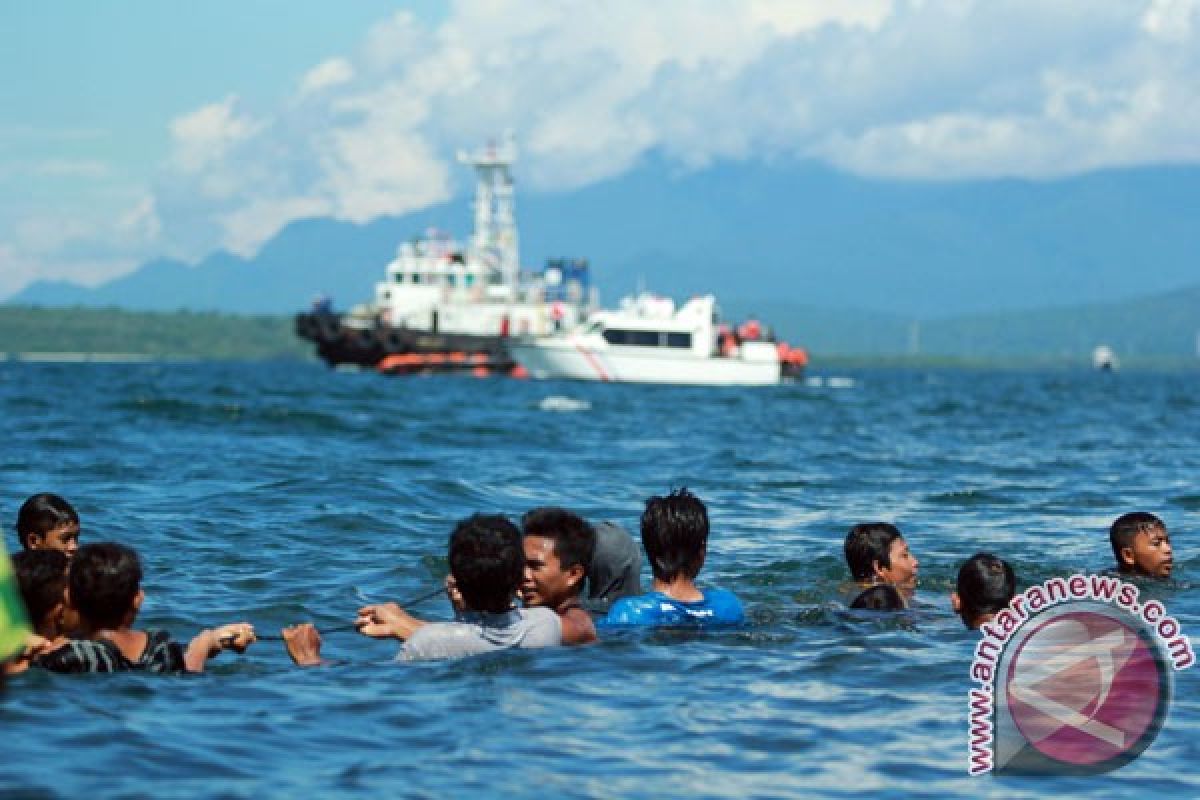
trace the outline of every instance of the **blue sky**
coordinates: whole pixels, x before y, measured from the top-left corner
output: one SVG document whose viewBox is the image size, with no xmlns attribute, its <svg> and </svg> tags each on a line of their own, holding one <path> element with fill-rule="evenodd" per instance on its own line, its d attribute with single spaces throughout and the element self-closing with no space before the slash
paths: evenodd
<svg viewBox="0 0 1200 800">
<path fill-rule="evenodd" d="M 814 159 L 860 175 L 927 181 L 1006 176 L 1045 179 L 1114 166 L 1200 161 L 1200 0 L 845 0 L 613 0 L 607 3 L 504 0 L 402 3 L 379 0 L 169 3 L 145 1 L 77 2 L 8 3 L 0 13 L 0 67 L 9 78 L 0 85 L 0 299 L 39 277 L 96 284 L 160 255 L 195 261 L 220 246 L 247 256 L 293 218 L 328 215 L 359 222 L 447 200 L 455 190 L 454 152 L 508 129 L 518 136 L 522 189 L 566 190 L 620 174 L 654 151 L 687 171 L 719 161 Z"/>
</svg>

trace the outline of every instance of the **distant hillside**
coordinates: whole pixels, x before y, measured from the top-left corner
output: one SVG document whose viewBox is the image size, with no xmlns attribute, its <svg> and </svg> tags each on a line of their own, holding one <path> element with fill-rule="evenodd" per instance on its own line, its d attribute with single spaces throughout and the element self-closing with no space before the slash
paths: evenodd
<svg viewBox="0 0 1200 800">
<path fill-rule="evenodd" d="M 827 358 L 916 358 L 928 361 L 1087 364 L 1093 347 L 1102 343 L 1113 347 L 1127 365 L 1200 365 L 1196 352 L 1200 320 L 1200 285 L 1185 290 L 1144 297 L 1122 303 L 924 320 L 868 311 L 831 311 L 775 301 L 726 304 L 722 309 L 726 318 L 737 320 L 752 314 L 769 323 L 784 340 L 807 347 L 818 365 Z M 281 358 L 313 358 L 312 345 L 294 336 L 291 316 L 248 316 L 209 312 L 134 312 L 112 309 L 54 309 L 0 306 L 0 353 L 47 352 L 125 353 L 162 357 L 253 360 Z"/>
<path fill-rule="evenodd" d="M 1185 289 L 1142 297 L 1124 302 L 922 320 L 912 317 L 861 311 L 832 311 L 778 302 L 739 302 L 725 305 L 726 315 L 739 318 L 753 313 L 772 323 L 783 338 L 805 345 L 813 354 L 882 356 L 913 355 L 969 359 L 1045 359 L 1086 363 L 1095 345 L 1109 344 L 1125 362 L 1165 360 L 1196 361 L 1200 332 L 1200 285 Z"/>
<path fill-rule="evenodd" d="M 776 165 L 724 164 L 684 176 L 654 158 L 624 176 L 568 193 L 534 194 L 517 187 L 523 263 L 533 266 L 552 256 L 587 256 L 605 300 L 612 302 L 642 281 L 649 288 L 678 297 L 711 290 L 727 305 L 757 298 L 817 308 L 863 308 L 909 320 L 1039 307 L 1109 303 L 1194 283 L 1200 240 L 1194 209 L 1200 208 L 1200 167 L 1168 167 L 1115 170 L 1054 181 L 997 180 L 935 183 L 860 179 L 811 164 Z M 96 289 L 37 282 L 10 299 L 10 303 L 103 306 L 163 310 L 182 308 L 278 314 L 305 308 L 317 292 L 331 293 L 342 308 L 368 299 L 398 243 L 435 225 L 465 238 L 470 228 L 470 200 L 463 191 L 455 202 L 398 218 L 384 218 L 362 226 L 325 219 L 298 221 L 285 228 L 248 261 L 220 252 L 195 265 L 158 260 Z"/>
<path fill-rule="evenodd" d="M 253 360 L 309 357 L 310 349 L 293 334 L 291 318 L 239 316 L 215 313 L 191 313 L 133 312 L 111 309 L 49 309 L 9 306 L 0 308 L 0 353 L 118 353 L 170 358 Z"/>
</svg>

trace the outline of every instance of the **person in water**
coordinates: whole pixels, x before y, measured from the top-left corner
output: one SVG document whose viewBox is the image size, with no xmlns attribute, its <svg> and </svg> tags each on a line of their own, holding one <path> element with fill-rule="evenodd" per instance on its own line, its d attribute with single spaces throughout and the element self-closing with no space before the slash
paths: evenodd
<svg viewBox="0 0 1200 800">
<path fill-rule="evenodd" d="M 960 567 L 957 578 L 956 589 L 950 596 L 953 609 L 960 616 L 966 628 L 974 630 L 991 621 L 997 613 L 1007 607 L 1015 594 L 1016 581 L 1013 569 L 1007 562 L 989 553 L 980 552 L 972 556 Z"/>
<path fill-rule="evenodd" d="M 596 630 L 590 614 L 582 606 L 580 599 L 588 565 L 592 562 L 597 536 L 591 525 L 578 515 L 560 508 L 546 507 L 530 510 L 522 518 L 523 545 L 525 558 L 524 578 L 520 586 L 520 596 L 526 608 L 543 606 L 552 609 L 560 616 L 563 645 L 587 644 L 596 641 Z"/>
<path fill-rule="evenodd" d="M 83 545 L 76 553 L 68 572 L 66 600 L 79 616 L 80 634 L 53 651 L 35 657 L 32 664 L 54 672 L 73 673 L 133 671 L 156 672 L 201 672 L 209 659 L 226 649 L 242 652 L 255 638 L 253 627 L 244 622 L 203 631 L 191 640 L 186 649 L 162 630 L 134 630 L 133 625 L 144 599 L 141 583 L 143 575 L 140 560 L 133 549 L 112 542 Z"/>
<path fill-rule="evenodd" d="M 1167 526 L 1156 515 L 1146 512 L 1132 512 L 1119 516 L 1110 527 L 1110 541 L 1119 573 L 1161 579 L 1170 578 L 1173 568 L 1173 553 Z"/>
<path fill-rule="evenodd" d="M 904 599 L 896 588 L 888 584 L 878 584 L 865 589 L 858 594 L 850 604 L 850 608 L 859 610 L 882 611 L 899 611 L 907 608 Z"/>
<path fill-rule="evenodd" d="M 710 529 L 707 510 L 703 502 L 684 487 L 665 496 L 650 497 L 641 518 L 642 543 L 653 574 L 652 592 L 640 596 L 624 598 L 615 602 L 601 624 L 612 626 L 712 626 L 742 624 L 745 617 L 740 601 L 729 591 L 716 588 L 699 589 L 695 581 L 705 562 Z"/>
<path fill-rule="evenodd" d="M 57 550 L 63 552 L 70 561 L 79 547 L 80 519 L 74 508 L 63 497 L 50 493 L 40 493 L 29 497 L 19 509 L 15 528 L 23 550 Z"/>
<path fill-rule="evenodd" d="M 897 527 L 884 521 L 856 525 L 849 531 L 844 544 L 845 558 L 854 581 L 863 589 L 882 583 L 893 585 L 906 600 L 912 597 L 917 581 L 919 562 L 911 553 L 908 544 Z"/>
<path fill-rule="evenodd" d="M 395 638 L 405 642 L 399 658 L 408 661 L 456 658 L 514 648 L 536 648 L 559 645 L 562 641 L 562 622 L 553 610 L 543 607 L 517 609 L 514 601 L 525 574 L 525 558 L 520 532 L 505 516 L 476 514 L 457 523 L 449 539 L 448 558 L 452 580 L 447 586 L 457 613 L 452 622 L 430 623 L 415 618 L 394 603 L 369 605 L 359 610 L 355 624 L 361 634 L 375 638 Z M 283 633 L 289 655 L 300 666 L 320 665 L 320 636 L 312 625 L 307 623 L 286 628 Z"/>
<path fill-rule="evenodd" d="M 63 552 L 55 550 L 29 550 L 16 553 L 11 560 L 16 585 L 33 633 L 27 638 L 24 649 L 4 668 L 11 675 L 28 669 L 32 658 L 64 644 L 65 595 L 68 560 Z"/>
<path fill-rule="evenodd" d="M 641 551 L 625 527 L 610 521 L 602 521 L 594 524 L 595 544 L 593 555 L 587 567 L 581 603 L 592 614 L 605 614 L 616 600 L 642 594 L 641 581 Z"/>
</svg>

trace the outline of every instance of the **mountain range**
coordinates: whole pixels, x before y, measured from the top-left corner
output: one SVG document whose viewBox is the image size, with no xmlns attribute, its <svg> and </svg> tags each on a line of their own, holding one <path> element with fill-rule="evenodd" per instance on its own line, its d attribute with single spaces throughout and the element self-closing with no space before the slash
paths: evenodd
<svg viewBox="0 0 1200 800">
<path fill-rule="evenodd" d="M 836 333 L 844 351 L 848 332 L 874 352 L 876 339 L 890 352 L 915 348 L 930 353 L 948 343 L 961 350 L 968 338 L 980 351 L 1014 346 L 1061 349 L 1067 327 L 1080 345 L 1110 331 L 1110 318 L 1123 321 L 1144 352 L 1192 350 L 1200 299 L 1197 264 L 1200 253 L 1200 167 L 1168 166 L 1110 170 L 1050 181 L 1004 180 L 925 182 L 864 179 L 808 162 L 791 164 L 725 163 L 685 174 L 663 159 L 653 158 L 619 177 L 565 193 L 517 193 L 522 253 L 527 266 L 558 256 L 589 258 L 604 301 L 611 302 L 640 286 L 677 297 L 714 291 L 728 313 L 768 315 L 782 332 L 816 342 Z M 342 307 L 369 299 L 398 243 L 435 226 L 466 238 L 471 224 L 466 174 L 456 200 L 418 212 L 359 225 L 331 219 L 305 219 L 287 225 L 248 260 L 219 250 L 196 264 L 157 259 L 94 289 L 63 282 L 37 281 L 7 300 L 8 304 L 281 314 L 306 308 L 317 293 L 328 293 Z M 1180 319 L 1169 348 L 1155 337 L 1165 318 Z M 1013 337 L 1014 315 L 1025 322 Z"/>
</svg>

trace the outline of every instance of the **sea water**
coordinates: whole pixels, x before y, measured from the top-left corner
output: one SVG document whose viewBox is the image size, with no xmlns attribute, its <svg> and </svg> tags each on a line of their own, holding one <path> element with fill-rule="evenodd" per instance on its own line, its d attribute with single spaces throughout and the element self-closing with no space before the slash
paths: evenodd
<svg viewBox="0 0 1200 800">
<path fill-rule="evenodd" d="M 1161 514 L 1174 533 L 1176 578 L 1156 592 L 1189 633 L 1200 631 L 1198 518 L 1200 514 L 1200 381 L 1193 374 L 848 370 L 796 385 L 754 390 L 652 387 L 441 377 L 399 379 L 330 371 L 314 364 L 222 365 L 44 365 L 0 364 L 0 512 L 8 528 L 22 499 L 38 490 L 63 493 L 83 516 L 83 541 L 118 540 L 138 549 L 147 568 L 142 625 L 166 627 L 184 641 L 205 626 L 246 619 L 265 635 L 304 619 L 326 629 L 347 623 L 363 603 L 415 598 L 440 585 L 452 522 L 474 511 L 519 513 L 549 503 L 635 528 L 645 497 L 686 485 L 707 502 L 714 527 L 702 581 L 740 594 L 751 622 L 742 630 L 704 634 L 669 632 L 611 635 L 596 646 L 414 665 L 393 662 L 398 645 L 334 631 L 325 635 L 326 668 L 296 669 L 278 642 L 258 642 L 244 656 L 220 655 L 203 676 L 56 676 L 34 671 L 12 680 L 0 702 L 0 790 L 15 796 L 193 797 L 396 796 L 790 797 L 827 795 L 1194 796 L 1200 793 L 1200 669 L 1178 673 L 1171 712 L 1154 746 L 1119 772 L 1091 778 L 968 778 L 966 720 L 973 635 L 951 614 L 947 597 L 959 562 L 981 549 L 1011 560 L 1022 584 L 1111 565 L 1106 526 L 1121 512 L 1143 508 Z M 843 537 L 852 524 L 879 518 L 899 524 L 920 561 L 919 610 L 898 616 L 847 613 L 839 604 Z M 410 609 L 432 620 L 450 615 L 438 596 Z"/>
</svg>

